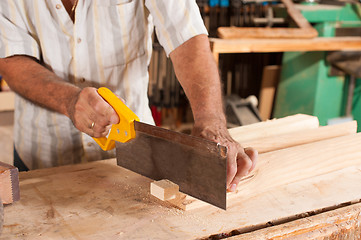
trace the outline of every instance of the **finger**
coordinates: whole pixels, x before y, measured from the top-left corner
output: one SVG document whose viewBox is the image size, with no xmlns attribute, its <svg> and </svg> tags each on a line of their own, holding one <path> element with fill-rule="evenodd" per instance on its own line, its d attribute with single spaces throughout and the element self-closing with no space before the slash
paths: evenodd
<svg viewBox="0 0 361 240">
<path fill-rule="evenodd" d="M 237 159 L 237 172 L 232 181 L 230 185 L 230 189 L 231 191 L 233 190 L 234 191 L 243 177 L 247 175 L 251 168 L 253 163 L 249 156 L 245 153 L 243 149 L 242 149 L 238 152 Z"/>
<path fill-rule="evenodd" d="M 250 147 L 244 149 L 246 154 L 248 155 L 252 162 L 252 166 L 247 174 L 248 174 L 253 171 L 257 163 L 258 157 L 258 151 Z"/>
<path fill-rule="evenodd" d="M 227 149 L 227 188 L 229 187 L 237 172 L 237 157 L 238 149 L 233 146 L 228 146 Z"/>
<path fill-rule="evenodd" d="M 97 93 L 98 102 L 96 106 L 94 107 L 96 111 L 99 118 L 98 120 L 101 125 L 104 126 L 112 124 L 116 124 L 119 123 L 119 119 L 118 115 L 112 106 L 98 94 Z"/>
</svg>

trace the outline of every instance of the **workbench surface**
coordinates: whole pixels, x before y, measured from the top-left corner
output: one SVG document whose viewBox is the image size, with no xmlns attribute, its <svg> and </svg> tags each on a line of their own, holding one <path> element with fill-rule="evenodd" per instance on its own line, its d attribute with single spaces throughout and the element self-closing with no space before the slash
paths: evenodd
<svg viewBox="0 0 361 240">
<path fill-rule="evenodd" d="M 346 215 L 337 207 L 357 203 L 348 207 L 356 206 L 361 198 L 361 167 L 353 166 L 337 171 L 271 189 L 259 195 L 238 198 L 228 202 L 227 212 L 210 205 L 189 211 L 179 210 L 157 199 L 149 194 L 150 179 L 137 174 L 116 165 L 115 159 L 90 163 L 24 172 L 20 173 L 21 201 L 5 206 L 5 219 L 3 231 L 0 239 L 133 239 L 189 239 L 206 238 L 212 235 L 226 236 L 231 232 L 243 233 L 248 232 L 246 238 L 242 238 L 244 233 L 232 238 L 236 239 L 262 239 L 265 234 L 261 232 L 274 224 L 288 224 L 297 218 L 306 221 L 296 227 L 305 226 L 290 233 L 285 227 L 281 232 L 296 239 L 305 239 L 302 234 L 310 232 L 321 234 L 320 227 L 328 225 L 319 220 L 316 227 L 312 225 L 312 217 L 307 216 L 327 210 L 340 211 L 339 216 L 334 216 L 333 221 L 339 224 L 343 221 L 352 221 L 353 228 L 348 226 L 347 230 L 359 229 L 360 208 L 354 208 L 351 220 L 350 215 Z M 290 224 L 289 230 L 296 226 Z"/>
</svg>

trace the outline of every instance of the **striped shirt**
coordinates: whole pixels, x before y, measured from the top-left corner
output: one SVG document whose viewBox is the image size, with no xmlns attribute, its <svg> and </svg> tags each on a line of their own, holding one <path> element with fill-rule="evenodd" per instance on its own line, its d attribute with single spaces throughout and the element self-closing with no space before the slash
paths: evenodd
<svg viewBox="0 0 361 240">
<path fill-rule="evenodd" d="M 178 46 L 194 36 L 207 33 L 194 0 L 80 0 L 75 10 L 75 22 L 72 21 L 61 0 L 0 0 L 0 58 L 16 55 L 28 55 L 37 59 L 65 81 L 70 82 L 82 88 L 89 86 L 95 87 L 106 86 L 125 100 L 127 105 L 145 122 L 154 123 L 148 105 L 147 91 L 148 85 L 148 65 L 150 60 L 152 47 L 151 36 L 155 25 L 157 36 L 167 55 Z M 14 131 L 15 146 L 21 158 L 30 169 L 41 168 L 104 159 L 116 156 L 114 151 L 105 152 L 87 135 L 78 131 L 66 116 L 42 108 L 17 95 L 16 99 Z"/>
</svg>

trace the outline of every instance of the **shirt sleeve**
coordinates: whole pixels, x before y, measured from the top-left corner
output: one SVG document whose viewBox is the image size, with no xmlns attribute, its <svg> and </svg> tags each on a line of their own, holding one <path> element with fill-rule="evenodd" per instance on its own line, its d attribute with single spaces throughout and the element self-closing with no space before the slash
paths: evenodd
<svg viewBox="0 0 361 240">
<path fill-rule="evenodd" d="M 198 5 L 196 4 L 195 0 L 146 0 L 145 4 L 153 18 L 157 36 L 160 43 L 165 50 L 167 56 L 175 49 L 183 43 L 193 37 L 202 34 L 209 35 L 201 17 Z"/>
<path fill-rule="evenodd" d="M 26 15 L 24 13 L 24 9 L 21 9 L 19 1 L 13 0 L 1 0 L 0 3 L 0 58 L 3 58 L 15 55 L 28 55 L 38 59 L 39 61 L 40 55 L 40 51 L 39 46 L 37 42 L 34 38 L 34 35 L 30 33 L 28 24 L 23 21 L 26 19 Z"/>
</svg>

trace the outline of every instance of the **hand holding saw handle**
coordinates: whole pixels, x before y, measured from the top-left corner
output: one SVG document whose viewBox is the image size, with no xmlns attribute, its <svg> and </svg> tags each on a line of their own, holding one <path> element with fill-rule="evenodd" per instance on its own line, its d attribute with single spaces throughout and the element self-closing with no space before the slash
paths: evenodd
<svg viewBox="0 0 361 240">
<path fill-rule="evenodd" d="M 97 90 L 100 96 L 111 105 L 119 116 L 119 124 L 113 124 L 110 131 L 108 137 L 93 138 L 104 151 L 110 150 L 115 147 L 115 141 L 122 142 L 126 142 L 136 137 L 135 136 L 134 121 L 140 121 L 136 114 L 129 109 L 112 91 L 104 87 L 102 87 Z"/>
</svg>

